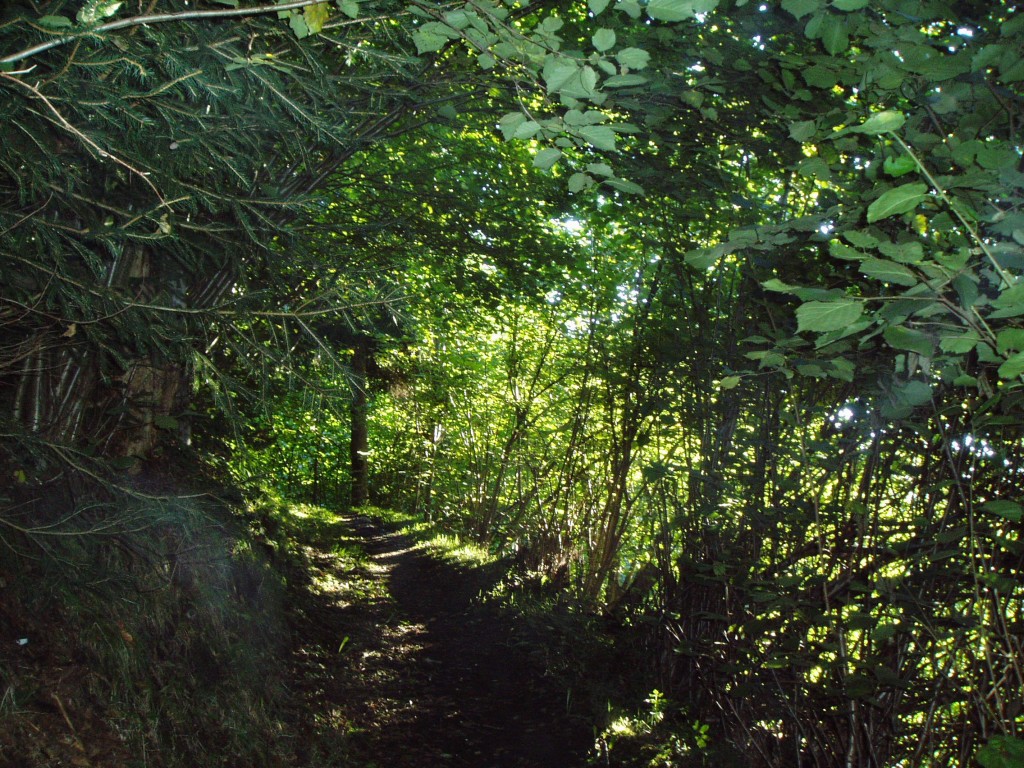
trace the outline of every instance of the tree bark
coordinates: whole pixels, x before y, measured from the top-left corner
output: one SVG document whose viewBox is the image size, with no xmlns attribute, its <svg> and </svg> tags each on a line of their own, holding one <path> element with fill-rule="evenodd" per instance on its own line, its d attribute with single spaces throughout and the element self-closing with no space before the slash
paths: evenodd
<svg viewBox="0 0 1024 768">
<path fill-rule="evenodd" d="M 353 394 L 350 410 L 351 418 L 350 463 L 351 482 L 350 505 L 354 508 L 365 506 L 369 501 L 369 439 L 368 420 L 367 367 L 371 352 L 369 342 L 361 340 L 354 344 L 352 362 Z"/>
</svg>

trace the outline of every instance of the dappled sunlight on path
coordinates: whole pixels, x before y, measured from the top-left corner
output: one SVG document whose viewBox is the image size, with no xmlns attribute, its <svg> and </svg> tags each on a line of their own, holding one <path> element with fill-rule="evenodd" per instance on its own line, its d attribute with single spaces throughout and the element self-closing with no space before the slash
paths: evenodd
<svg viewBox="0 0 1024 768">
<path fill-rule="evenodd" d="M 297 610 L 295 666 L 307 712 L 305 716 L 308 742 L 297 750 L 304 764 L 393 768 L 448 766 L 455 768 L 575 768 L 583 765 L 592 739 L 588 726 L 570 716 L 567 694 L 512 645 L 510 619 L 478 598 L 492 588 L 499 575 L 498 567 L 462 568 L 436 559 L 415 546 L 400 530 L 388 530 L 365 516 L 345 521 L 349 536 L 361 541 L 367 555 L 357 563 L 324 550 L 309 553 L 315 571 L 308 604 Z"/>
</svg>

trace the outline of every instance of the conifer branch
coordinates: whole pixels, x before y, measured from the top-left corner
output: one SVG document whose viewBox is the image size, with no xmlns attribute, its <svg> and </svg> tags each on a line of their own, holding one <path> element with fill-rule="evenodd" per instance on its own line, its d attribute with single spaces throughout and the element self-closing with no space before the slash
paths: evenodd
<svg viewBox="0 0 1024 768">
<path fill-rule="evenodd" d="M 198 10 L 137 16 L 109 22 L 76 34 L 59 37 L 23 50 L 0 59 L 0 65 L 18 62 L 73 41 L 84 35 L 95 35 L 131 27 L 169 22 L 202 19 L 215 19 L 252 16 L 298 9 L 322 3 L 326 0 L 294 0 L 280 5 L 269 5 L 221 10 Z"/>
</svg>

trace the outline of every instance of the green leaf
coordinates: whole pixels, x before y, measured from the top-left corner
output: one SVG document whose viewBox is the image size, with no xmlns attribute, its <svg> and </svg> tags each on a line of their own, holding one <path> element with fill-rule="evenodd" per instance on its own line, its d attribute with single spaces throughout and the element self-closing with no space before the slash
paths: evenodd
<svg viewBox="0 0 1024 768">
<path fill-rule="evenodd" d="M 644 191 L 642 186 L 627 180 L 616 178 L 610 178 L 602 182 L 617 190 L 627 194 L 643 195 Z"/>
<path fill-rule="evenodd" d="M 329 18 L 330 14 L 327 2 L 323 2 L 308 6 L 303 9 L 303 14 L 309 34 L 317 34 L 322 31 L 324 25 Z"/>
<path fill-rule="evenodd" d="M 934 341 L 930 336 L 918 330 L 898 325 L 886 327 L 883 335 L 887 343 L 895 349 L 911 351 L 917 353 L 922 357 L 931 358 L 934 353 Z"/>
<path fill-rule="evenodd" d="M 1024 329 L 1016 328 L 1007 328 L 998 332 L 997 339 L 997 351 L 1001 354 L 1005 354 L 1010 351 L 1020 351 L 1024 350 Z"/>
<path fill-rule="evenodd" d="M 669 22 L 674 22 L 692 18 L 697 14 L 705 14 L 711 12 L 717 7 L 719 0 L 650 0 L 647 6 L 647 14 L 653 19 Z"/>
<path fill-rule="evenodd" d="M 634 47 L 629 47 L 620 51 L 616 54 L 616 58 L 619 64 L 632 70 L 640 70 L 646 68 L 650 61 L 651 56 L 647 51 Z"/>
<path fill-rule="evenodd" d="M 885 173 L 894 178 L 902 176 L 915 170 L 917 166 L 915 161 L 912 157 L 905 155 L 898 155 L 900 156 L 887 157 L 883 164 L 883 169 Z"/>
<path fill-rule="evenodd" d="M 82 6 L 77 15 L 77 21 L 84 25 L 90 25 L 98 23 L 107 18 L 115 14 L 120 8 L 123 3 L 122 0 L 90 0 Z"/>
<path fill-rule="evenodd" d="M 921 262 L 924 256 L 923 246 L 920 242 L 914 241 L 898 243 L 885 242 L 878 244 L 878 248 L 882 254 L 896 261 L 906 264 L 916 264 Z"/>
<path fill-rule="evenodd" d="M 599 125 L 593 126 L 584 126 L 579 129 L 578 134 L 588 143 L 600 150 L 607 151 L 614 151 L 616 144 L 616 134 L 609 126 Z"/>
<path fill-rule="evenodd" d="M 168 415 L 158 414 L 153 416 L 153 423 L 157 428 L 165 430 L 175 430 L 179 428 L 179 421 Z"/>
<path fill-rule="evenodd" d="M 888 110 L 874 114 L 859 126 L 852 128 L 851 131 L 870 135 L 876 135 L 897 130 L 905 123 L 905 117 L 902 112 Z"/>
<path fill-rule="evenodd" d="M 70 18 L 59 15 L 47 15 L 38 19 L 38 24 L 49 29 L 60 29 L 72 27 L 75 25 Z"/>
<path fill-rule="evenodd" d="M 684 256 L 685 263 L 692 268 L 699 271 L 705 271 L 716 264 L 723 254 L 719 248 L 709 248 L 707 249 L 697 249 L 687 252 Z"/>
<path fill-rule="evenodd" d="M 734 376 L 728 376 L 722 379 L 719 383 L 719 389 L 724 390 L 731 390 L 738 386 L 741 380 L 740 376 L 732 375 Z"/>
<path fill-rule="evenodd" d="M 337 5 L 340 11 L 346 16 L 352 19 L 358 18 L 360 12 L 358 0 L 338 0 Z"/>
<path fill-rule="evenodd" d="M 859 301 L 847 300 L 839 300 L 825 302 L 813 301 L 802 304 L 796 311 L 798 326 L 798 332 L 810 331 L 820 333 L 843 329 L 860 319 L 864 310 L 863 304 Z"/>
<path fill-rule="evenodd" d="M 500 119 L 498 125 L 503 135 L 504 141 L 510 141 L 514 136 L 520 125 L 526 122 L 526 118 L 520 111 L 507 114 Z"/>
<path fill-rule="evenodd" d="M 912 407 L 919 406 L 931 401 L 932 394 L 930 385 L 923 381 L 915 380 L 906 383 L 896 389 L 897 398 L 901 401 Z"/>
<path fill-rule="evenodd" d="M 561 158 L 563 154 L 561 150 L 554 148 L 546 148 L 538 152 L 533 161 L 533 166 L 541 170 L 548 170 Z"/>
<path fill-rule="evenodd" d="M 863 9 L 868 6 L 869 0 L 832 0 L 832 7 L 845 12 L 850 12 Z"/>
<path fill-rule="evenodd" d="M 420 26 L 413 34 L 413 40 L 417 48 L 417 53 L 422 54 L 440 50 L 452 39 L 459 34 L 446 25 L 432 20 Z"/>
<path fill-rule="evenodd" d="M 867 221 L 871 223 L 896 215 L 911 211 L 921 202 L 926 199 L 928 187 L 923 183 L 910 183 L 887 191 L 869 205 L 867 212 Z"/>
<path fill-rule="evenodd" d="M 542 76 L 546 83 L 548 93 L 556 92 L 564 87 L 580 73 L 580 65 L 571 59 L 550 57 L 545 65 Z"/>
<path fill-rule="evenodd" d="M 774 278 L 761 283 L 762 287 L 769 291 L 792 294 L 796 293 L 800 288 L 796 286 L 789 285 L 776 278 Z"/>
<path fill-rule="evenodd" d="M 816 132 L 816 122 L 813 120 L 791 122 L 789 125 L 789 135 L 795 141 L 803 143 L 814 136 Z"/>
<path fill-rule="evenodd" d="M 290 27 L 297 38 L 302 39 L 310 35 L 310 31 L 303 14 L 294 11 L 289 17 L 289 23 Z"/>
<path fill-rule="evenodd" d="M 942 351 L 950 354 L 961 355 L 970 353 L 981 341 L 980 335 L 972 331 L 959 336 L 947 336 L 942 338 L 939 343 L 939 346 Z"/>
<path fill-rule="evenodd" d="M 528 120 L 523 122 L 517 127 L 512 136 L 513 139 L 524 140 L 533 138 L 541 129 L 539 122 Z"/>
<path fill-rule="evenodd" d="M 568 190 L 573 193 L 579 192 L 591 186 L 595 183 L 593 178 L 584 173 L 578 172 L 569 177 L 568 184 Z"/>
<path fill-rule="evenodd" d="M 999 376 L 1005 380 L 1011 380 L 1016 379 L 1024 373 L 1024 352 L 1019 352 L 1007 360 L 999 367 L 998 372 Z"/>
<path fill-rule="evenodd" d="M 868 258 L 863 260 L 860 266 L 861 272 L 869 277 L 885 282 L 910 287 L 918 284 L 919 280 L 909 268 L 888 260 L 873 258 Z"/>
<path fill-rule="evenodd" d="M 1005 519 L 1015 522 L 1020 522 L 1024 513 L 1024 509 L 1021 504 L 1015 501 L 999 499 L 989 501 L 982 505 L 982 509 Z"/>
<path fill-rule="evenodd" d="M 592 37 L 592 44 L 597 51 L 602 52 L 609 50 L 615 45 L 616 39 L 616 34 L 612 29 L 603 28 L 596 31 Z"/>
<path fill-rule="evenodd" d="M 832 240 L 829 244 L 829 251 L 831 256 L 838 259 L 850 261 L 862 261 L 868 258 L 865 254 L 851 247 L 844 244 L 837 240 Z"/>
<path fill-rule="evenodd" d="M 601 14 L 610 4 L 611 0 L 588 0 L 588 7 L 595 17 Z"/>
<path fill-rule="evenodd" d="M 782 8 L 798 19 L 817 11 L 823 6 L 822 0 L 782 0 Z"/>
<path fill-rule="evenodd" d="M 828 14 L 823 19 L 821 27 L 821 36 L 822 42 L 830 55 L 837 56 L 846 51 L 849 46 L 849 32 L 846 18 L 833 14 Z"/>
</svg>

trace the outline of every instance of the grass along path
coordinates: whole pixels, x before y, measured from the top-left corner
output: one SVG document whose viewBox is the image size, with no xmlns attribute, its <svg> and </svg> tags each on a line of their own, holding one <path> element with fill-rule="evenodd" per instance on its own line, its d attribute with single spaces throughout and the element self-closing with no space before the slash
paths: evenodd
<svg viewBox="0 0 1024 768">
<path fill-rule="evenodd" d="M 311 566 L 310 583 L 293 594 L 292 628 L 296 643 L 292 665 L 296 698 L 297 754 L 300 764 L 315 766 L 359 766 L 363 768 L 574 768 L 584 765 L 593 736 L 589 727 L 569 712 L 570 699 L 532 658 L 513 648 L 511 618 L 480 599 L 502 575 L 500 564 L 455 565 L 422 548 L 403 527 L 357 516 L 317 523 L 307 554 Z"/>
</svg>

